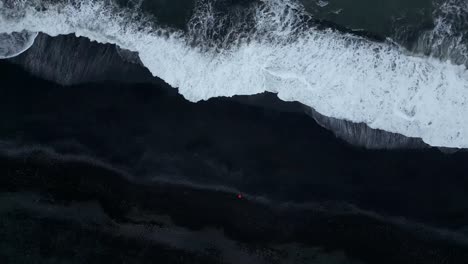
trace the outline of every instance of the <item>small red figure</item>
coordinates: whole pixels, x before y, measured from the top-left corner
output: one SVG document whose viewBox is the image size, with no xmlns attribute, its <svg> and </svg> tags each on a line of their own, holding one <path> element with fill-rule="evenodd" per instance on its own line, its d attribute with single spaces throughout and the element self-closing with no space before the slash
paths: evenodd
<svg viewBox="0 0 468 264">
<path fill-rule="evenodd" d="M 243 198 L 242 194 L 238 194 L 237 197 L 238 199 L 242 199 Z"/>
</svg>

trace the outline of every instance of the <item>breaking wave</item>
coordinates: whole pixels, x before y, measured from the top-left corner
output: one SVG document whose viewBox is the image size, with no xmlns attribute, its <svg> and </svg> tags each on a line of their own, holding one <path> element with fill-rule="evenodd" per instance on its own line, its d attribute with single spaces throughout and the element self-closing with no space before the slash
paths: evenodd
<svg viewBox="0 0 468 264">
<path fill-rule="evenodd" d="M 123 49 L 138 53 L 141 61 L 152 73 L 174 87 L 188 100 L 197 101 L 219 96 L 248 95 L 267 91 L 277 93 L 279 98 L 286 101 L 298 101 L 313 108 L 323 115 L 367 124 L 371 127 L 422 139 L 431 146 L 468 148 L 468 73 L 465 65 L 430 56 L 416 55 L 390 41 L 374 42 L 365 38 L 328 29 L 319 29 L 300 4 L 294 1 L 282 0 L 264 0 L 252 3 L 246 8 L 234 8 L 226 12 L 219 12 L 214 1 L 200 1 L 185 32 L 162 27 L 138 10 L 118 7 L 106 1 L 68 1 L 64 2 L 18 1 L 3 0 L 3 7 L 0 11 L 0 33 L 24 32 L 42 32 L 52 36 L 73 33 L 103 43 L 113 43 Z"/>
<path fill-rule="evenodd" d="M 468 67 L 468 1 L 462 0 L 435 0 L 436 8 L 433 15 L 435 24 L 434 29 L 424 32 L 417 41 L 415 50 L 419 52 L 446 60 L 449 60 L 456 64 L 462 64 Z"/>
</svg>

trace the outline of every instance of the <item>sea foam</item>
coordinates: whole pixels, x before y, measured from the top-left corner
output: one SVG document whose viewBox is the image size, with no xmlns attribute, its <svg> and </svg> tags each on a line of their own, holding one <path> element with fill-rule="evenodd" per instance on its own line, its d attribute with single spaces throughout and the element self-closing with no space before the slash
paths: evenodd
<svg viewBox="0 0 468 264">
<path fill-rule="evenodd" d="M 17 56 L 28 49 L 33 45 L 34 41 L 38 34 L 37 32 L 21 31 L 23 32 L 14 32 L 9 34 L 5 33 L 0 34 L 0 59 L 11 58 Z"/>
</svg>

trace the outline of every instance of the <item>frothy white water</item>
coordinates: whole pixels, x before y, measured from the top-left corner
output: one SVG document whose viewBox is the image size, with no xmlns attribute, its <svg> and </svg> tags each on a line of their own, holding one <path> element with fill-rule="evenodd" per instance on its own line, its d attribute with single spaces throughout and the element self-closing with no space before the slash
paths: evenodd
<svg viewBox="0 0 468 264">
<path fill-rule="evenodd" d="M 28 49 L 33 45 L 34 41 L 38 34 L 39 33 L 33 32 L 23 31 L 21 32 L 14 32 L 10 34 L 4 33 L 0 33 L 0 59 L 4 59 L 13 57 L 17 56 Z"/>
<path fill-rule="evenodd" d="M 425 53 L 439 58 L 451 60 L 453 62 L 457 64 L 463 64 L 468 66 L 468 29 L 466 26 L 468 22 L 468 1 L 464 0 L 435 0 L 434 4 L 436 7 L 433 14 L 435 25 L 434 29 L 429 30 L 420 36 L 415 48 L 415 51 Z"/>
<path fill-rule="evenodd" d="M 371 127 L 422 139 L 430 145 L 449 147 L 468 147 L 468 75 L 466 67 L 427 57 L 413 56 L 403 49 L 389 43 L 375 43 L 362 38 L 329 30 L 323 31 L 304 26 L 304 11 L 297 3 L 283 0 L 265 0 L 259 5 L 252 8 L 252 29 L 247 32 L 249 36 L 233 40 L 233 36 L 240 35 L 236 30 L 244 26 L 244 22 L 225 33 L 226 37 L 216 42 L 210 49 L 191 46 L 189 36 L 198 35 L 198 39 L 209 41 L 213 39 L 213 31 L 225 20 L 217 18 L 210 5 L 205 2 L 193 19 L 196 23 L 186 35 L 177 31 L 170 33 L 166 30 L 145 24 L 130 11 L 118 11 L 99 2 L 83 1 L 71 1 L 65 4 L 57 4 L 38 7 L 34 1 L 19 1 L 0 11 L 0 32 L 8 33 L 26 30 L 54 35 L 74 33 L 99 42 L 116 44 L 122 48 L 138 52 L 142 63 L 156 76 L 160 77 L 173 87 L 178 87 L 181 94 L 189 100 L 197 101 L 219 96 L 248 95 L 268 91 L 278 93 L 279 98 L 288 101 L 298 101 L 315 109 L 323 115 L 367 124 Z"/>
</svg>

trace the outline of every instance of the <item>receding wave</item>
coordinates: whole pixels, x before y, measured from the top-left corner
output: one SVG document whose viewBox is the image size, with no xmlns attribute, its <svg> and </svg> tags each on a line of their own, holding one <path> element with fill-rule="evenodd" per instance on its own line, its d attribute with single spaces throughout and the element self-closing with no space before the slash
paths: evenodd
<svg viewBox="0 0 468 264">
<path fill-rule="evenodd" d="M 297 101 L 314 108 L 323 115 L 367 124 L 371 127 L 422 139 L 430 145 L 449 147 L 468 147 L 468 73 L 465 66 L 430 56 L 416 55 L 390 41 L 379 43 L 360 37 L 331 30 L 322 30 L 315 27 L 301 5 L 294 1 L 264 0 L 252 4 L 247 8 L 240 10 L 235 9 L 226 14 L 221 14 L 210 1 L 200 1 L 185 32 L 159 27 L 134 10 L 118 8 L 108 3 L 97 1 L 72 1 L 48 3 L 32 1 L 5 1 L 4 7 L 0 12 L 0 32 L 7 33 L 27 31 L 42 32 L 52 36 L 74 33 L 102 43 L 113 43 L 124 49 L 138 53 L 141 61 L 151 72 L 179 90 L 188 100 L 197 101 L 219 96 L 248 95 L 268 91 L 277 93 L 282 100 Z"/>
<path fill-rule="evenodd" d="M 34 32 L 23 31 L 21 32 L 13 32 L 9 34 L 5 33 L 0 33 L 0 59 L 4 59 L 14 57 L 20 54 L 30 48 L 33 44 L 36 37 L 38 33 Z"/>
</svg>

